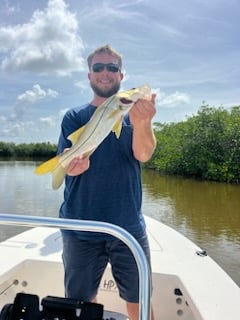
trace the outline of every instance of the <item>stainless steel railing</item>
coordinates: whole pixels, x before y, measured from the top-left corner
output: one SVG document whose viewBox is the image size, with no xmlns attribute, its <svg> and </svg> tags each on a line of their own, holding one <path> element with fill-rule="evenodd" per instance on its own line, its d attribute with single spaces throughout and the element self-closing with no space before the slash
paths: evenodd
<svg viewBox="0 0 240 320">
<path fill-rule="evenodd" d="M 150 296 L 151 280 L 149 267 L 144 252 L 134 237 L 125 230 L 115 225 L 109 223 L 94 221 L 88 221 L 56 218 L 35 216 L 17 215 L 0 213 L 0 224 L 21 226 L 34 227 L 48 227 L 69 230 L 99 232 L 107 233 L 121 240 L 128 246 L 135 258 L 137 264 L 139 275 L 139 320 L 146 320 L 150 319 Z"/>
</svg>

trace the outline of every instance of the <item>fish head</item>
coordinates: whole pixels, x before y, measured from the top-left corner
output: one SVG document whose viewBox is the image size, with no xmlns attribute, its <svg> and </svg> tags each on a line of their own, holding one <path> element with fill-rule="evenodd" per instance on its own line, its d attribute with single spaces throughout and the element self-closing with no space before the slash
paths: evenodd
<svg viewBox="0 0 240 320">
<path fill-rule="evenodd" d="M 115 122 L 113 126 L 112 131 L 115 132 L 117 138 L 119 138 L 121 132 L 122 126 L 122 119 L 130 110 L 134 104 L 138 99 L 142 99 L 151 100 L 152 96 L 151 92 L 151 88 L 147 85 L 145 85 L 140 87 L 131 89 L 132 90 L 124 91 L 120 92 L 113 96 L 109 98 L 110 100 L 111 98 L 110 103 L 113 108 L 113 110 L 108 118 L 109 119 L 114 119 Z"/>
<path fill-rule="evenodd" d="M 152 95 L 151 92 L 151 88 L 147 85 L 145 85 L 143 86 L 131 89 L 126 91 L 120 92 L 116 95 L 116 97 L 118 101 L 118 105 L 120 109 L 121 110 L 126 112 L 130 110 L 130 109 L 133 105 L 138 99 L 142 99 L 151 100 Z"/>
</svg>

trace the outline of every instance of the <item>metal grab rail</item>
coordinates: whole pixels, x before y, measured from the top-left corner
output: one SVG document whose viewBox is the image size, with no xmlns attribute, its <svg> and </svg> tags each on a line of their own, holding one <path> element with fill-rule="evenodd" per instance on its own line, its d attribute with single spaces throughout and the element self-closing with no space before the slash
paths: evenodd
<svg viewBox="0 0 240 320">
<path fill-rule="evenodd" d="M 150 294 L 151 282 L 150 271 L 148 263 L 144 253 L 141 247 L 134 237 L 130 233 L 118 226 L 108 223 L 95 221 L 55 218 L 48 217 L 32 216 L 8 214 L 0 214 L 0 224 L 33 227 L 48 227 L 62 229 L 66 230 L 85 231 L 106 233 L 119 239 L 127 245 L 135 258 L 139 274 L 139 320 L 146 320 L 150 319 Z"/>
</svg>

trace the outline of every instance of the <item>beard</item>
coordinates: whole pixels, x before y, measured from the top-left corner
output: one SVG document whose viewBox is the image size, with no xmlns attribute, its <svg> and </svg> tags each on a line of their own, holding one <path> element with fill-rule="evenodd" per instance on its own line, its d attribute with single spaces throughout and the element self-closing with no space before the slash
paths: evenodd
<svg viewBox="0 0 240 320">
<path fill-rule="evenodd" d="M 91 87 L 95 94 L 100 97 L 107 98 L 115 94 L 119 91 L 120 87 L 120 83 L 118 83 L 114 84 L 111 88 L 107 89 L 104 89 L 100 88 L 96 85 L 91 82 L 90 83 Z"/>
</svg>

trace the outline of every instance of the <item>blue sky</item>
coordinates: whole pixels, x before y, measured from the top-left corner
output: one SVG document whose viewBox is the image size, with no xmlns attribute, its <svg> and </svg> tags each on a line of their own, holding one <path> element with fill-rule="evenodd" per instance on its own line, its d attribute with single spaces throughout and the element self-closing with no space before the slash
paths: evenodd
<svg viewBox="0 0 240 320">
<path fill-rule="evenodd" d="M 181 121 L 197 113 L 203 100 L 211 106 L 222 106 L 229 108 L 240 104 L 240 43 L 239 39 L 240 21 L 240 0 L 121 0 L 51 0 L 47 1 L 19 0 L 1 0 L 0 7 L 0 141 L 12 141 L 16 143 L 46 141 L 57 143 L 62 116 L 69 108 L 89 102 L 93 96 L 88 84 L 86 58 L 91 51 L 103 44 L 110 44 L 123 55 L 123 69 L 125 76 L 121 89 L 127 89 L 148 83 L 157 94 L 157 113 L 153 121 L 166 123 Z"/>
</svg>

